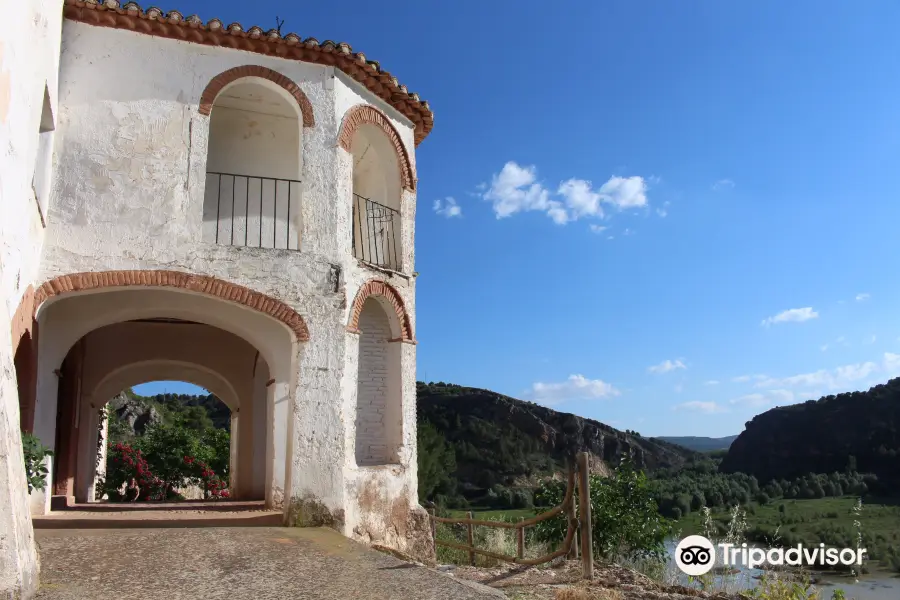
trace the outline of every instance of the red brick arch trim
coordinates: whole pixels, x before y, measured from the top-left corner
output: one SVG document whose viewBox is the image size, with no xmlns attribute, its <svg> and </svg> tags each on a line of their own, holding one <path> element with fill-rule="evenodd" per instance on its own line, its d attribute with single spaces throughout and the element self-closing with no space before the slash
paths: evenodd
<svg viewBox="0 0 900 600">
<path fill-rule="evenodd" d="M 212 79 L 202 93 L 199 106 L 199 113 L 209 116 L 212 110 L 215 99 L 224 87 L 237 80 L 248 77 L 258 77 L 274 82 L 283 88 L 294 97 L 300 108 L 304 127 L 313 127 L 315 123 L 312 104 L 300 87 L 289 78 L 271 69 L 256 65 L 246 65 L 227 70 Z"/>
<path fill-rule="evenodd" d="M 11 329 L 12 351 L 15 356 L 19 344 L 23 337 L 27 333 L 32 333 L 33 326 L 34 302 L 34 291 L 33 286 L 29 285 L 26 289 L 14 315 L 11 321 Z"/>
<path fill-rule="evenodd" d="M 404 189 L 415 191 L 416 183 L 416 177 L 407 151 L 398 133 L 387 117 L 377 109 L 368 105 L 357 105 L 348 110 L 343 119 L 337 142 L 344 150 L 351 152 L 354 134 L 361 125 L 370 124 L 380 128 L 391 142 L 396 152 L 400 169 L 401 184 Z"/>
<path fill-rule="evenodd" d="M 42 303 L 50 298 L 73 292 L 123 287 L 151 287 L 174 288 L 203 294 L 245 306 L 271 317 L 285 324 L 294 334 L 298 341 L 309 341 L 309 334 L 307 326 L 301 315 L 289 306 L 274 298 L 242 286 L 209 276 L 174 271 L 156 270 L 120 270 L 116 271 L 78 273 L 60 276 L 42 284 L 34 294 L 33 315 Z"/>
<path fill-rule="evenodd" d="M 382 281 L 373 279 L 363 284 L 357 294 L 352 306 L 347 330 L 352 333 L 359 333 L 359 318 L 367 299 L 372 296 L 379 296 L 392 306 L 398 318 L 400 326 L 400 337 L 396 341 L 415 343 L 411 322 L 400 295 L 392 286 Z"/>
</svg>

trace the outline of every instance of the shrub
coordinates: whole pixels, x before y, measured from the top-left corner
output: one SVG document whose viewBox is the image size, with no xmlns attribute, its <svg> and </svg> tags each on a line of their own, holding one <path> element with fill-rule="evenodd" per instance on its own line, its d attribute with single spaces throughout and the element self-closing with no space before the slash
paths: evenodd
<svg viewBox="0 0 900 600">
<path fill-rule="evenodd" d="M 166 500 L 168 490 L 165 482 L 161 480 L 152 473 L 148 464 L 141 451 L 125 443 L 119 442 L 112 446 L 108 455 L 106 475 L 101 483 L 102 492 L 107 495 L 111 502 Z"/>
<path fill-rule="evenodd" d="M 608 477 L 590 476 L 590 494 L 594 555 L 610 560 L 626 559 L 635 560 L 649 559 L 660 560 L 665 556 L 664 542 L 672 533 L 671 522 L 660 515 L 648 481 L 643 472 L 634 469 L 626 460 Z M 556 544 L 563 542 L 567 526 L 565 515 L 561 515 L 535 525 L 534 532 L 536 539 Z M 535 503 L 540 506 L 552 507 L 561 503 L 565 492 L 564 485 L 556 480 L 543 483 L 535 495 Z"/>
<path fill-rule="evenodd" d="M 43 490 L 46 486 L 46 477 L 48 473 L 45 458 L 54 454 L 49 448 L 45 447 L 35 435 L 22 431 L 22 440 L 26 478 L 29 494 L 34 490 Z"/>
</svg>

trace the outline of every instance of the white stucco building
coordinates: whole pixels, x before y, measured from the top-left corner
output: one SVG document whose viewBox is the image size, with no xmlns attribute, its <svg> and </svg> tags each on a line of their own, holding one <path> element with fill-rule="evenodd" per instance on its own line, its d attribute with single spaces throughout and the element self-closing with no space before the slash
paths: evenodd
<svg viewBox="0 0 900 600">
<path fill-rule="evenodd" d="M 115 392 L 147 381 L 173 379 L 193 382 L 217 394 L 232 409 L 234 494 L 283 509 L 286 525 L 329 525 L 354 538 L 424 555 L 432 551 L 425 512 L 417 504 L 415 393 L 415 320 L 414 221 L 416 206 L 415 149 L 434 125 L 428 104 L 350 46 L 150 9 L 111 0 L 27 0 L 4 6 L 5 26 L 0 41 L 0 291 L 3 302 L 0 358 L 0 594 L 30 595 L 37 582 L 37 564 L 30 518 L 60 504 L 91 501 L 100 410 Z M 34 433 L 55 452 L 47 493 L 26 494 L 19 428 Z"/>
</svg>

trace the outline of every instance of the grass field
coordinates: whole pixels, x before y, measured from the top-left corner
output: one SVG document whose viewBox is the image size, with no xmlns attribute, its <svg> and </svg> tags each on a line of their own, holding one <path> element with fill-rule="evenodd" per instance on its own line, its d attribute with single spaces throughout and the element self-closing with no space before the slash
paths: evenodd
<svg viewBox="0 0 900 600">
<path fill-rule="evenodd" d="M 769 544 L 776 542 L 788 546 L 799 544 L 812 546 L 820 543 L 840 547 L 857 547 L 857 529 L 853 521 L 858 519 L 868 557 L 881 569 L 900 572 L 900 503 L 896 500 L 886 500 L 881 503 L 864 503 L 858 517 L 852 513 L 857 501 L 856 497 L 843 497 L 806 500 L 776 500 L 764 505 L 751 504 L 746 507 L 747 540 Z M 535 510 L 475 510 L 472 515 L 478 519 L 516 521 L 534 516 Z M 682 536 L 703 533 L 702 513 L 697 511 L 679 520 L 676 526 Z M 724 532 L 731 517 L 730 512 L 714 511 L 712 517 L 720 532 Z M 467 511 L 455 510 L 449 515 L 454 518 L 465 518 Z"/>
<path fill-rule="evenodd" d="M 878 562 L 882 568 L 900 572 L 900 509 L 895 500 L 878 503 L 863 504 L 858 516 L 852 512 L 857 501 L 856 497 L 842 497 L 807 500 L 776 500 L 764 505 L 751 504 L 747 508 L 746 520 L 749 527 L 747 536 L 751 541 L 772 543 L 776 541 L 787 546 L 799 544 L 816 545 L 821 542 L 835 547 L 857 547 L 857 528 L 854 521 L 858 520 L 863 538 L 862 546 L 867 549 L 869 558 Z M 697 511 L 679 520 L 676 527 L 681 529 L 682 536 L 703 532 L 702 513 Z M 713 511 L 712 516 L 720 530 L 724 530 L 730 520 L 730 513 Z"/>
</svg>

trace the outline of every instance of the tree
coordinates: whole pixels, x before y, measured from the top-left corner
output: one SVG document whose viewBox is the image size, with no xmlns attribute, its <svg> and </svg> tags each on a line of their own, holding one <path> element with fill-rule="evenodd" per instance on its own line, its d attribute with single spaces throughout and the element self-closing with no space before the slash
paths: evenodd
<svg viewBox="0 0 900 600">
<path fill-rule="evenodd" d="M 455 494 L 455 480 L 456 462 L 455 453 L 446 440 L 429 421 L 421 421 L 418 425 L 417 437 L 418 443 L 418 475 L 419 495 L 421 500 L 431 500 L 438 494 Z"/>
<path fill-rule="evenodd" d="M 184 460 L 185 456 L 192 457 L 203 453 L 200 440 L 200 432 L 187 428 L 181 423 L 159 423 L 149 427 L 144 436 L 137 439 L 135 446 L 146 460 L 152 473 L 164 483 L 168 492 L 172 492 L 186 484 L 187 475 Z"/>
</svg>

